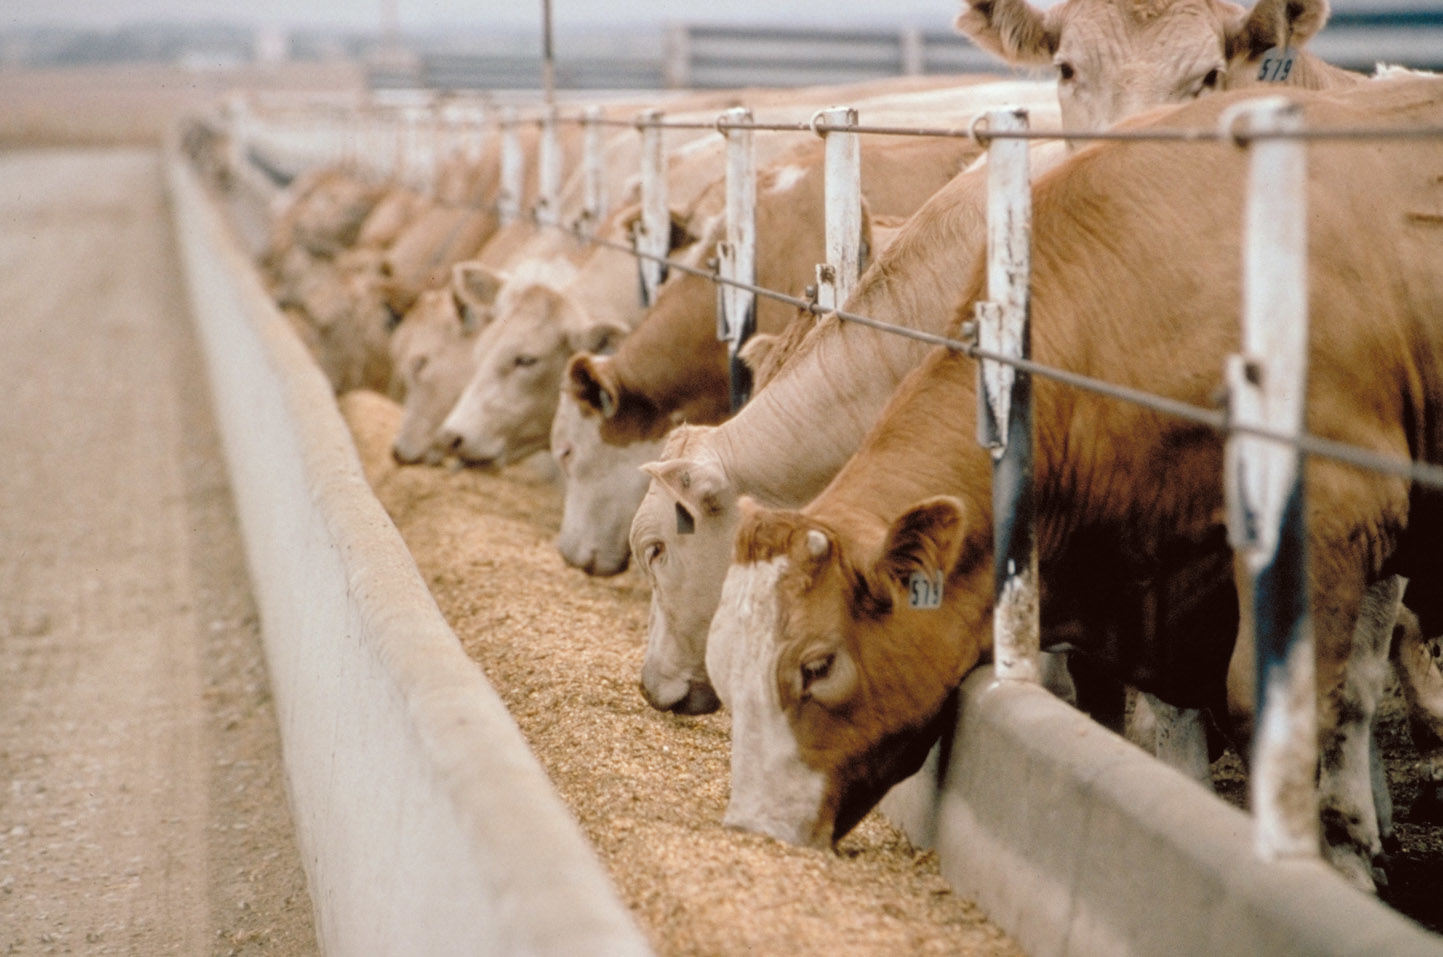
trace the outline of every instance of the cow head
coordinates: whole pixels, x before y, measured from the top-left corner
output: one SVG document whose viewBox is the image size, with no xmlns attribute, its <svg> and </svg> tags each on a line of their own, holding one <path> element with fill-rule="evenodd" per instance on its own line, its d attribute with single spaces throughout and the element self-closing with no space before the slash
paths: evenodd
<svg viewBox="0 0 1443 957">
<path fill-rule="evenodd" d="M 736 494 L 719 460 L 705 445 L 705 437 L 715 429 L 704 426 L 680 426 L 668 437 L 662 460 L 642 466 L 652 481 L 631 523 L 631 556 L 653 585 L 647 646 L 640 680 L 643 697 L 655 708 L 687 714 L 709 713 L 719 705 L 706 673 L 705 654 L 707 632 L 719 599 L 737 521 Z"/>
<path fill-rule="evenodd" d="M 566 295 L 542 284 L 532 284 L 510 296 L 498 319 L 483 332 L 476 348 L 476 370 L 443 425 L 437 442 L 469 464 L 499 467 L 546 448 L 555 413 L 563 368 L 573 354 L 586 351 L 599 353 L 612 350 L 626 331 L 608 323 L 590 323 Z"/>
<path fill-rule="evenodd" d="M 706 665 L 717 692 L 732 714 L 731 794 L 724 823 L 794 843 L 829 846 L 855 825 L 891 786 L 917 770 L 940 732 L 951 691 L 990 646 L 991 570 L 982 534 L 968 534 L 961 502 L 939 496 L 917 504 L 887 526 L 874 519 L 849 530 L 802 513 L 764 510 L 743 497 L 735 554 L 707 640 Z M 917 581 L 934 584 L 941 606 L 913 599 Z"/>
<path fill-rule="evenodd" d="M 393 457 L 402 464 L 437 464 L 443 459 L 443 450 L 437 447 L 436 436 L 446 416 L 462 392 L 475 367 L 474 350 L 478 334 L 492 322 L 505 277 L 469 261 L 453 266 L 451 282 L 445 288 L 423 292 L 391 337 L 390 350 L 404 406 L 402 422 L 392 446 Z"/>
<path fill-rule="evenodd" d="M 1152 107 L 1184 102 L 1210 92 L 1253 83 L 1262 54 L 1274 47 L 1299 48 L 1321 29 L 1330 14 L 1327 0 L 1259 0 L 1250 12 L 1224 0 L 1069 0 L 1043 11 L 1022 0 L 968 0 L 955 26 L 984 49 L 1013 64 L 1050 66 L 1057 70 L 1062 123 L 1068 129 L 1097 130 Z"/>
<path fill-rule="evenodd" d="M 577 389 L 564 381 L 551 431 L 551 450 L 565 481 L 562 522 L 556 545 L 567 563 L 594 575 L 612 575 L 625 570 L 629 558 L 628 532 L 632 518 L 646 488 L 647 476 L 639 467 L 659 455 L 664 437 L 645 438 L 623 443 L 607 442 L 603 433 L 604 418 L 593 405 L 577 398 Z"/>
</svg>

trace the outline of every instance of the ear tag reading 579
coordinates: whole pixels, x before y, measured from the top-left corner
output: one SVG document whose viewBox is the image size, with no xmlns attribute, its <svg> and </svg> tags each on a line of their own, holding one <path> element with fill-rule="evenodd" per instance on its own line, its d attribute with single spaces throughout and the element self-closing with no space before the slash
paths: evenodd
<svg viewBox="0 0 1443 957">
<path fill-rule="evenodd" d="M 1272 47 L 1263 54 L 1257 78 L 1261 82 L 1281 83 L 1286 81 L 1294 64 L 1294 51 L 1287 47 Z"/>
<path fill-rule="evenodd" d="M 940 571 L 930 576 L 920 571 L 913 571 L 910 576 L 908 586 L 908 606 L 913 609 L 924 610 L 935 610 L 941 606 L 943 590 L 943 577 Z"/>
</svg>

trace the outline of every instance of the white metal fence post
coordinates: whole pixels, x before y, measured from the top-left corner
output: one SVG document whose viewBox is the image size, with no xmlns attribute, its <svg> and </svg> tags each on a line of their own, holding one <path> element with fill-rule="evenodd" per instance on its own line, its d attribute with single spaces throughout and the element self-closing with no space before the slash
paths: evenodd
<svg viewBox="0 0 1443 957">
<path fill-rule="evenodd" d="M 553 225 L 560 221 L 557 207 L 561 176 L 561 157 L 557 139 L 557 114 L 555 106 L 547 106 L 541 121 L 538 151 L 538 192 L 535 207 L 536 220 L 540 223 Z"/>
<path fill-rule="evenodd" d="M 726 176 L 726 240 L 718 245 L 720 277 L 731 282 L 755 285 L 756 201 L 756 172 L 752 130 L 732 128 L 725 124 L 752 124 L 752 112 L 744 107 L 736 107 L 723 112 L 720 122 L 727 141 Z M 729 284 L 724 286 L 719 297 L 718 338 L 727 342 L 731 377 L 731 407 L 735 412 L 750 398 L 751 373 L 738 357 L 739 350 L 755 329 L 755 292 Z"/>
<path fill-rule="evenodd" d="M 841 307 L 850 295 L 860 274 L 862 229 L 860 177 L 860 138 L 858 133 L 845 131 L 825 131 L 825 223 L 827 262 L 817 266 L 817 304 L 828 311 Z M 849 107 L 834 107 L 818 112 L 813 124 L 854 126 L 857 122 L 857 110 Z"/>
<path fill-rule="evenodd" d="M 520 216 L 524 182 L 524 157 L 519 141 L 517 113 L 514 107 L 507 107 L 501 119 L 501 180 L 497 200 L 499 219 L 503 226 L 515 221 Z"/>
<path fill-rule="evenodd" d="M 1016 367 L 984 359 L 978 364 L 978 439 L 992 451 L 995 567 L 994 660 L 998 679 L 1037 681 L 1041 673 L 1038 562 L 1034 528 L 1032 398 L 1030 375 Z M 978 345 L 984 350 L 1017 359 L 1030 358 L 1030 298 L 1031 189 L 1027 140 L 1020 138 L 993 138 L 988 147 L 988 301 L 976 304 Z M 1022 108 L 991 110 L 985 115 L 988 134 L 1028 130 L 1028 113 Z"/>
<path fill-rule="evenodd" d="M 1312 638 L 1302 454 L 1293 446 L 1233 433 L 1226 448 L 1226 487 L 1230 540 L 1251 575 L 1251 596 L 1240 603 L 1245 625 L 1250 620 L 1256 655 L 1257 703 L 1250 791 L 1256 848 L 1264 859 L 1316 856 L 1320 850 L 1315 784 L 1317 758 L 1315 664 Z M 1250 146 L 1250 180 L 1245 213 L 1242 354 L 1229 357 L 1226 370 L 1232 422 L 1297 435 L 1304 425 L 1308 333 L 1306 203 L 1306 145 L 1296 138 L 1254 140 Z M 1240 104 L 1223 118 L 1226 127 L 1244 116 L 1251 132 L 1290 132 L 1302 128 L 1302 110 L 1279 96 Z"/>
<path fill-rule="evenodd" d="M 664 263 L 647 257 L 666 257 L 670 248 L 670 217 L 663 147 L 663 130 L 659 127 L 663 112 L 651 108 L 637 115 L 642 140 L 642 204 L 641 217 L 635 228 L 633 239 L 636 250 L 644 256 L 638 259 L 641 305 L 649 307 L 655 300 L 658 289 L 668 276 Z"/>
<path fill-rule="evenodd" d="M 232 170 L 238 174 L 244 167 L 248 159 L 249 142 L 252 134 L 248 105 L 243 95 L 235 94 L 228 100 L 229 138 L 229 148 L 230 154 L 228 158 Z"/>
<path fill-rule="evenodd" d="M 606 213 L 606 199 L 604 187 L 604 147 L 600 122 L 602 115 L 600 107 L 592 106 L 585 109 L 583 114 L 584 198 L 578 226 L 587 237 L 592 235 Z"/>
</svg>

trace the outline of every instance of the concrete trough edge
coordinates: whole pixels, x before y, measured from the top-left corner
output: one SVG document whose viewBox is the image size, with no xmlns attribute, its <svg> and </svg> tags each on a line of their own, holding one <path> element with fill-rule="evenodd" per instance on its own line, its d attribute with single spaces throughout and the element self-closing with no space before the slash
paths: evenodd
<svg viewBox="0 0 1443 957">
<path fill-rule="evenodd" d="M 444 621 L 395 527 L 370 491 L 328 384 L 263 289 L 255 269 L 187 164 L 172 147 L 165 156 L 172 210 L 192 308 L 207 364 L 262 627 L 294 823 L 323 950 L 330 954 L 647 954 L 649 947 L 570 812 L 533 756 L 506 708 Z"/>
<path fill-rule="evenodd" d="M 995 680 L 989 666 L 970 675 L 959 691 L 959 717 L 952 740 L 934 749 L 925 767 L 885 797 L 882 810 L 918 844 L 937 849 L 944 876 L 960 895 L 973 899 L 1031 955 L 1282 955 L 1441 954 L 1443 939 L 1347 884 L 1322 861 L 1263 862 L 1253 853 L 1250 817 L 1036 686 Z"/>
</svg>

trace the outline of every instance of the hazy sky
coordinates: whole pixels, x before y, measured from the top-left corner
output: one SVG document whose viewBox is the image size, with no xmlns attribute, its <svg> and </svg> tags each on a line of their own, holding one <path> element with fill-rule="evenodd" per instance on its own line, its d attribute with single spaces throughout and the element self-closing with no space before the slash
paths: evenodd
<svg viewBox="0 0 1443 957">
<path fill-rule="evenodd" d="M 701 21 L 795 23 L 819 26 L 861 23 L 907 24 L 927 28 L 948 29 L 961 0 L 723 0 L 703 4 L 693 0 L 551 0 L 556 30 L 596 23 L 627 21 L 656 24 L 674 20 Z M 282 26 L 339 26 L 366 29 L 379 23 L 384 0 L 9 0 L 0 14 L 0 29 L 46 23 L 109 27 L 137 20 L 164 19 L 192 22 L 216 19 Z M 541 0 L 393 0 L 402 29 L 452 25 L 528 28 L 540 24 Z"/>
</svg>

